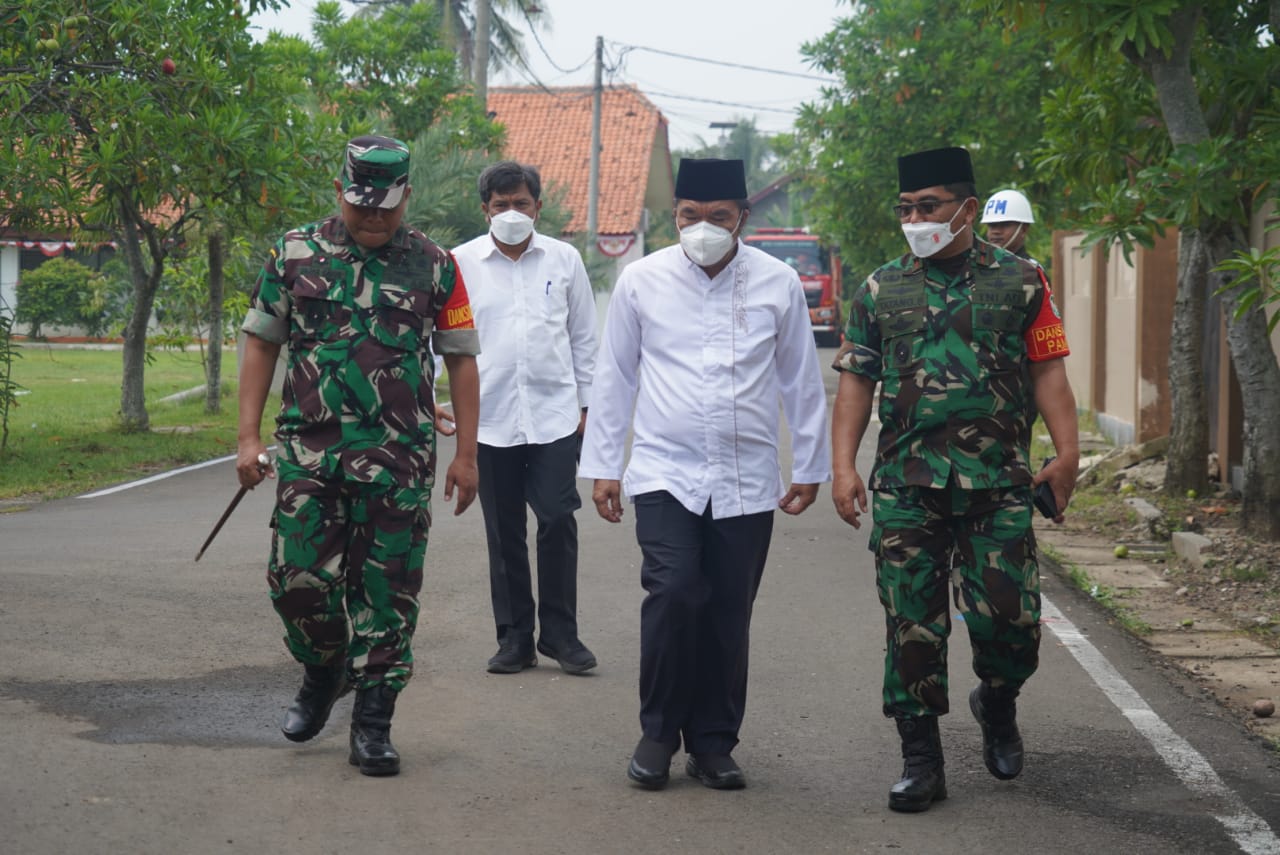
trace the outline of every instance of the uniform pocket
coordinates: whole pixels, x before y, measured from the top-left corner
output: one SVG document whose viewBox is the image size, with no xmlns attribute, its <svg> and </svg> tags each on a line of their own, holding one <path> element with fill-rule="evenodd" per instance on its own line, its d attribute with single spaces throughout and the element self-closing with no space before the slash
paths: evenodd
<svg viewBox="0 0 1280 855">
<path fill-rule="evenodd" d="M 996 306 L 973 304 L 972 309 L 972 318 L 974 330 L 985 330 L 1000 333 L 1014 333 L 1021 332 L 1023 317 L 1023 312 L 1015 310 L 1007 306 Z"/>
<path fill-rule="evenodd" d="M 376 340 L 383 344 L 401 350 L 412 351 L 421 350 L 425 346 L 424 330 L 429 328 L 427 323 L 430 316 L 430 295 L 419 289 L 385 281 L 380 284 L 374 307 L 374 315 L 371 326 L 371 333 Z"/>
<path fill-rule="evenodd" d="M 914 374 L 920 365 L 922 357 L 919 352 L 921 340 L 919 334 L 907 334 L 885 339 L 883 359 L 885 373 L 899 375 Z"/>
<path fill-rule="evenodd" d="M 877 318 L 883 343 L 882 356 L 885 372 L 891 374 L 913 374 L 920 364 L 920 350 L 925 324 L 926 307 L 917 306 L 888 313 Z"/>
<path fill-rule="evenodd" d="M 877 320 L 881 331 L 881 337 L 886 339 L 908 334 L 919 334 L 925 328 L 925 315 L 926 309 L 923 305 L 905 309 L 893 311 L 880 316 Z"/>
<path fill-rule="evenodd" d="M 1017 357 L 1023 352 L 1022 335 L 1022 326 L 1024 314 L 1020 309 L 1008 306 L 974 303 L 972 307 L 973 338 L 977 353 L 978 363 L 988 375 L 1011 375 L 1018 370 Z"/>
<path fill-rule="evenodd" d="M 331 341 L 342 338 L 351 321 L 351 312 L 344 304 L 338 287 L 326 278 L 313 273 L 301 273 L 290 283 L 290 290 L 294 305 L 294 335 L 305 341 Z"/>
</svg>

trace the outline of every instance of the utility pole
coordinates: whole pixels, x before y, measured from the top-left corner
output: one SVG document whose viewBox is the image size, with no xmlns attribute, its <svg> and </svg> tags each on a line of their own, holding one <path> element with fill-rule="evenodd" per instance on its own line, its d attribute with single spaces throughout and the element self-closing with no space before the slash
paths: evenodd
<svg viewBox="0 0 1280 855">
<path fill-rule="evenodd" d="M 487 70 L 490 52 L 490 21 L 491 15 L 490 0 L 475 0 L 475 22 L 472 78 L 476 97 L 484 110 L 487 110 Z"/>
<path fill-rule="evenodd" d="M 589 261 L 596 255 L 598 238 L 598 208 L 601 143 L 602 82 L 603 62 L 603 38 L 597 35 L 595 58 L 590 159 L 588 193 L 587 238 L 587 253 Z"/>
</svg>

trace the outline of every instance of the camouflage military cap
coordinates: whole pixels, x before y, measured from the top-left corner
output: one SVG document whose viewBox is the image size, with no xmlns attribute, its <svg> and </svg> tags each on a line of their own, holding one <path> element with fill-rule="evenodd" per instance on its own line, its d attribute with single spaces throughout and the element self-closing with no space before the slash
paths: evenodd
<svg viewBox="0 0 1280 855">
<path fill-rule="evenodd" d="M 357 206 L 395 209 L 403 199 L 409 178 L 410 155 L 407 146 L 401 141 L 387 137 L 371 135 L 355 138 L 348 143 L 341 177 L 344 201 Z"/>
</svg>

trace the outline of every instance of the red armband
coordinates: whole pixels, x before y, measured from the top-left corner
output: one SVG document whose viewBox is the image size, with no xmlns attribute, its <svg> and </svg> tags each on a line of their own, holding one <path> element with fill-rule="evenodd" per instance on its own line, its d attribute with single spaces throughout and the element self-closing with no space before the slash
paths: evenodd
<svg viewBox="0 0 1280 855">
<path fill-rule="evenodd" d="M 463 279 L 461 270 L 454 261 L 455 282 L 448 299 L 436 318 L 436 329 L 444 331 L 449 330 L 474 329 L 474 321 L 467 290 Z"/>
<path fill-rule="evenodd" d="M 1044 294 L 1039 313 L 1029 329 L 1024 334 L 1024 340 L 1029 359 L 1035 363 L 1064 357 L 1070 354 L 1061 315 L 1056 306 L 1048 283 L 1041 271 L 1040 277 L 1044 287 Z"/>
</svg>

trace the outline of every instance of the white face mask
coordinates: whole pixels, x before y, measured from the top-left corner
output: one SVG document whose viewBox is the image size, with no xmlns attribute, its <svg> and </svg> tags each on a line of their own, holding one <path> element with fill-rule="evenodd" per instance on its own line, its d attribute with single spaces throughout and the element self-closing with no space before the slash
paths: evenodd
<svg viewBox="0 0 1280 855">
<path fill-rule="evenodd" d="M 494 239 L 503 244 L 510 245 L 518 245 L 532 234 L 535 220 L 525 214 L 513 209 L 509 209 L 491 217 L 490 222 L 490 230 Z"/>
<path fill-rule="evenodd" d="M 951 233 L 951 224 L 963 209 L 963 205 L 947 223 L 926 222 L 916 223 L 902 223 L 901 227 L 913 253 L 918 257 L 925 258 L 933 256 L 951 243 L 959 232 Z M 963 224 L 960 231 L 965 229 Z"/>
<path fill-rule="evenodd" d="M 705 267 L 712 266 L 723 260 L 736 243 L 736 239 L 731 231 L 704 221 L 700 221 L 680 230 L 680 244 L 685 253 L 695 264 Z"/>
</svg>

